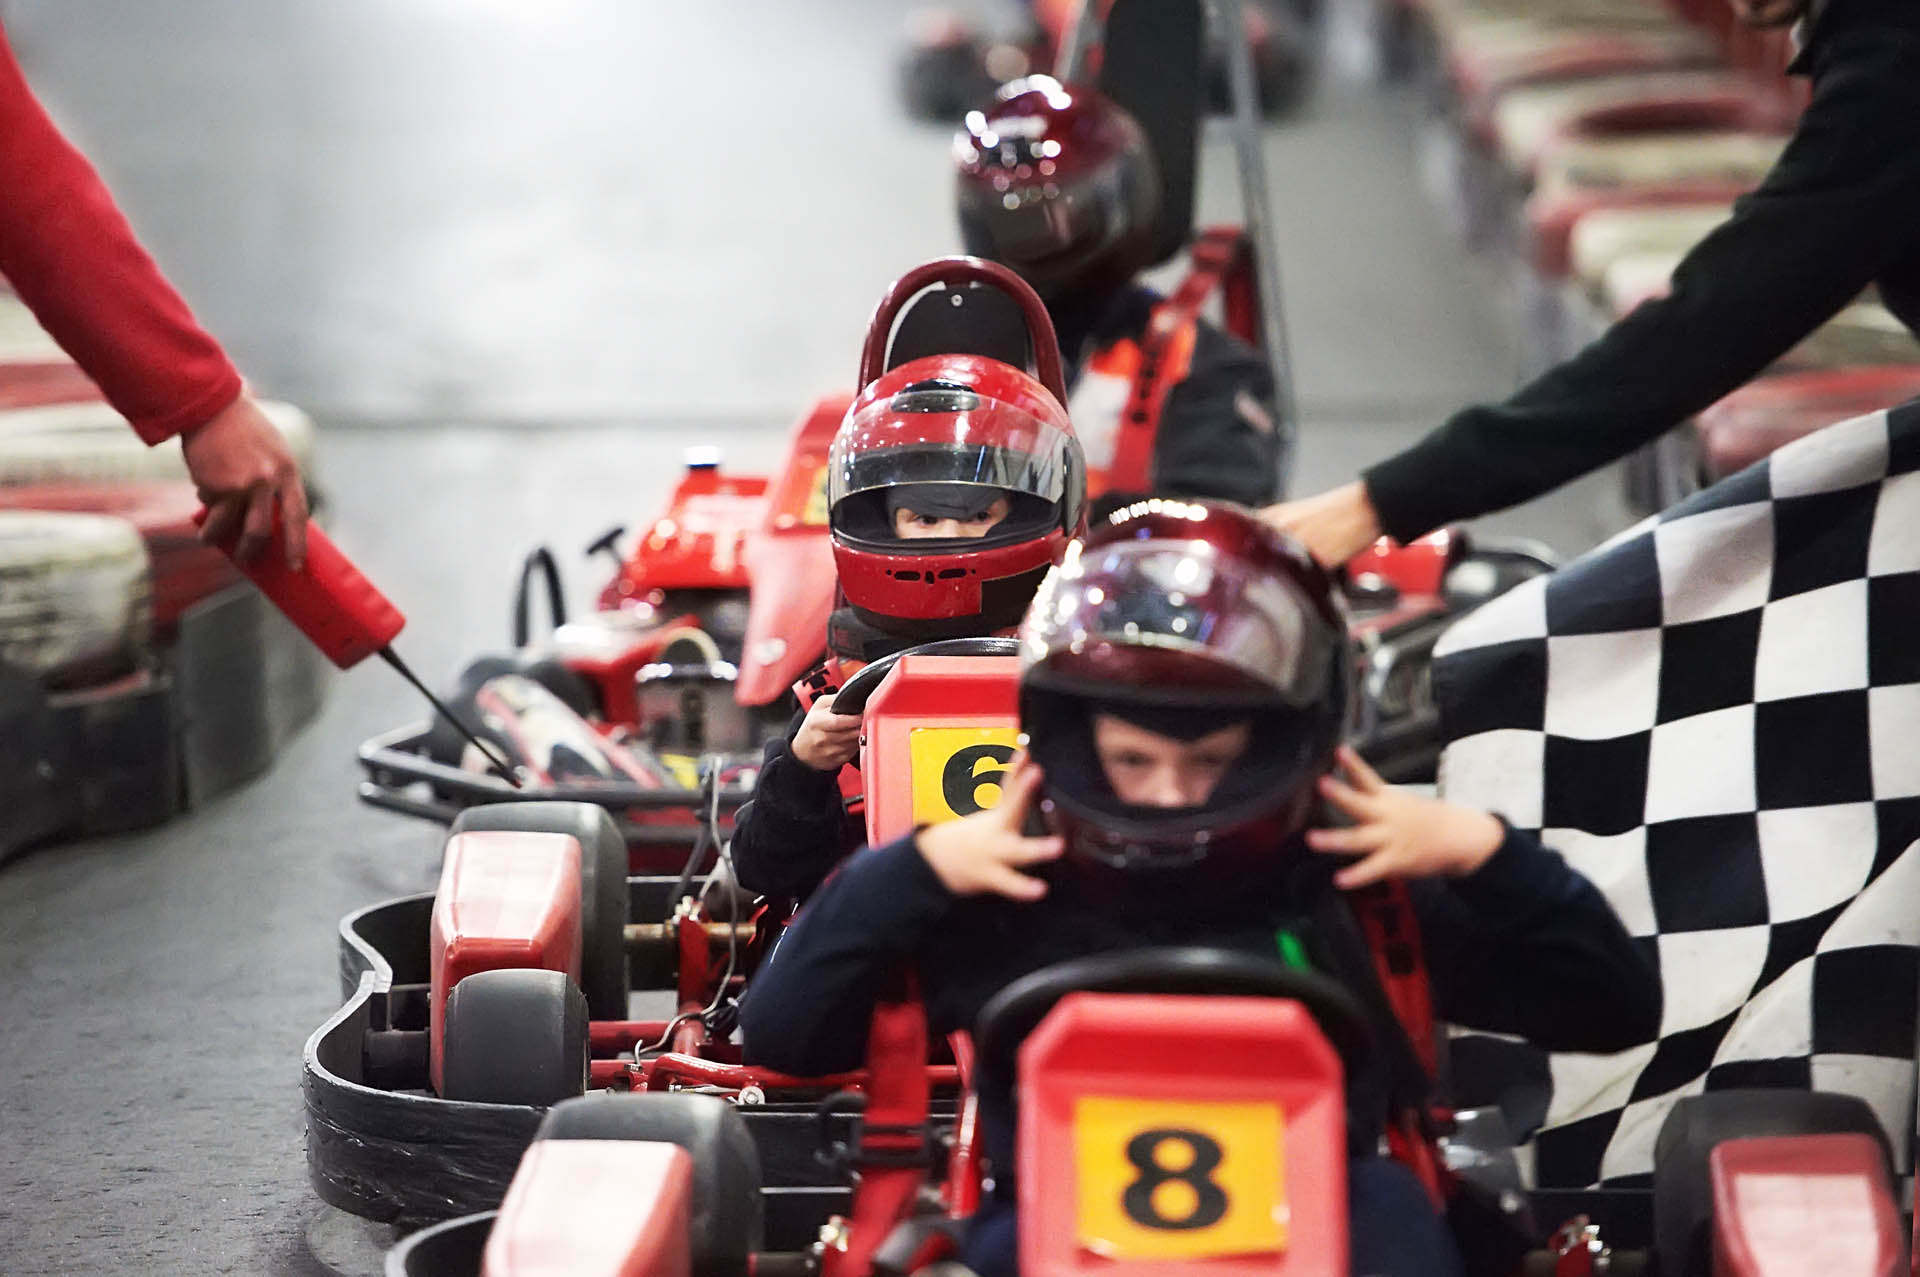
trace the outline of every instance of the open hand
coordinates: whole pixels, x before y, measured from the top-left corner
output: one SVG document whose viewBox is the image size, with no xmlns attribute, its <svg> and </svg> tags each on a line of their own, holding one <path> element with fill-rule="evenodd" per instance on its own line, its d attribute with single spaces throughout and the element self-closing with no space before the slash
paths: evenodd
<svg viewBox="0 0 1920 1277">
<path fill-rule="evenodd" d="M 182 447 L 187 469 L 210 513 L 200 533 L 204 542 L 223 545 L 238 532 L 234 555 L 242 563 L 251 562 L 264 550 L 272 536 L 277 513 L 287 561 L 296 572 L 304 566 L 309 508 L 298 467 L 281 433 L 249 395 L 242 393 L 234 402 L 206 422 L 183 433 Z"/>
<path fill-rule="evenodd" d="M 1390 878 L 1462 877 L 1477 871 L 1499 849 L 1505 838 L 1505 826 L 1489 813 L 1430 798 L 1387 784 L 1352 748 L 1343 746 L 1337 755 L 1340 767 L 1351 779 L 1351 785 L 1331 776 L 1321 779 L 1321 794 L 1357 823 L 1349 827 L 1312 829 L 1307 834 L 1308 845 L 1317 852 L 1360 857 L 1334 875 L 1335 886 L 1350 891 Z"/>
<path fill-rule="evenodd" d="M 862 716 L 835 713 L 832 708 L 833 697 L 824 695 L 813 703 L 789 747 L 789 752 L 800 762 L 817 771 L 836 772 L 852 760 L 859 748 Z"/>
<path fill-rule="evenodd" d="M 1330 568 L 1337 568 L 1382 536 L 1377 514 L 1363 483 L 1356 481 L 1315 496 L 1287 502 L 1264 508 L 1259 515 L 1268 524 L 1300 541 L 1319 562 Z"/>
<path fill-rule="evenodd" d="M 1041 786 L 1042 774 L 1021 755 L 1015 759 L 1003 784 L 1003 796 L 997 807 L 919 830 L 914 839 L 920 853 L 948 891 L 958 896 L 993 894 L 1017 901 L 1037 901 L 1047 893 L 1047 883 L 1021 870 L 1060 857 L 1065 843 L 1059 836 L 1027 837 L 1021 832 Z"/>
</svg>

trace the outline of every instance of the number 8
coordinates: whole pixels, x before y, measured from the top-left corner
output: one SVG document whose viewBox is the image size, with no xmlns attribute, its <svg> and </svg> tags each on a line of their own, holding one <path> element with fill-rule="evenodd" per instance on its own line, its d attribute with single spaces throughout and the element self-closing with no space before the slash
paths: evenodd
<svg viewBox="0 0 1920 1277">
<path fill-rule="evenodd" d="M 1211 1137 L 1188 1129 L 1160 1128 L 1140 1132 L 1126 1144 L 1126 1158 L 1141 1174 L 1122 1194 L 1122 1208 L 1127 1217 L 1143 1227 L 1166 1230 L 1198 1230 L 1217 1224 L 1227 1215 L 1229 1203 L 1225 1191 L 1211 1179 L 1211 1173 L 1220 1166 L 1224 1155 L 1220 1145 Z M 1183 1217 L 1164 1216 L 1154 1202 L 1155 1191 L 1167 1182 L 1183 1182 L 1194 1192 L 1194 1208 Z M 1170 1170 L 1159 1161 L 1162 1147 L 1175 1142 L 1185 1144 L 1191 1157 L 1182 1169 Z"/>
</svg>

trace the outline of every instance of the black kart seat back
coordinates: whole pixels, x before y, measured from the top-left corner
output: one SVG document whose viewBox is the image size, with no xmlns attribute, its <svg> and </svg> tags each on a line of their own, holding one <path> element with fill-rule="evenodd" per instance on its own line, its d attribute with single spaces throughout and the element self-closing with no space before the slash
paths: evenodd
<svg viewBox="0 0 1920 1277">
<path fill-rule="evenodd" d="M 1138 120 L 1148 137 L 1160 175 L 1162 216 L 1160 241 L 1154 246 L 1152 264 L 1160 265 L 1181 251 L 1191 237 L 1194 224 L 1199 135 L 1204 110 L 1206 17 L 1200 0 L 1113 0 L 1105 25 L 1097 87 Z"/>
<path fill-rule="evenodd" d="M 935 355 L 967 354 L 984 356 L 1023 370 L 1033 368 L 1034 360 L 1026 321 L 1016 300 L 1000 288 L 971 282 L 936 285 L 914 298 L 900 314 L 893 331 L 884 367 L 890 370 L 919 358 Z"/>
</svg>

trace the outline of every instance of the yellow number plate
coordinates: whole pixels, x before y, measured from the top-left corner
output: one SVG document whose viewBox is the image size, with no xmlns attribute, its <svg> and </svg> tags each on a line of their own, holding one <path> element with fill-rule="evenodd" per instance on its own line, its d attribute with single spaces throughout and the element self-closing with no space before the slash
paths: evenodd
<svg viewBox="0 0 1920 1277">
<path fill-rule="evenodd" d="M 1076 1101 L 1074 1121 L 1078 1241 L 1087 1251 L 1116 1260 L 1166 1260 L 1277 1253 L 1287 1246 L 1288 1217 L 1284 1193 L 1284 1124 L 1278 1104 L 1267 1102 L 1168 1101 L 1123 1097 L 1084 1096 Z"/>
<path fill-rule="evenodd" d="M 829 470 L 823 463 L 817 470 L 801 515 L 802 525 L 813 527 L 827 526 L 829 519 L 828 490 Z"/>
<path fill-rule="evenodd" d="M 914 824 L 937 823 L 995 806 L 1000 801 L 1002 778 L 1016 750 L 1017 727 L 915 728 L 909 735 L 912 782 L 912 809 Z"/>
</svg>

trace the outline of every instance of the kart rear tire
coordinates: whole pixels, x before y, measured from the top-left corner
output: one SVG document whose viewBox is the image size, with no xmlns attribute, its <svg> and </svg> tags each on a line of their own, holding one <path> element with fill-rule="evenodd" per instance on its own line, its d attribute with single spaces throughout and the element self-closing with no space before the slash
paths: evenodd
<svg viewBox="0 0 1920 1277">
<path fill-rule="evenodd" d="M 0 511 L 0 661 L 28 671 L 55 688 L 111 681 L 136 669 L 145 655 L 151 628 L 150 558 L 137 530 L 125 520 L 94 514 L 32 511 Z"/>
<path fill-rule="evenodd" d="M 444 1020 L 442 1097 L 450 1100 L 545 1107 L 584 1093 L 589 1073 L 588 1015 L 584 996 L 564 973 L 539 969 L 503 969 L 476 973 L 460 981 L 448 996 Z"/>
<path fill-rule="evenodd" d="M 1654 1163 L 1654 1244 L 1658 1271 L 1666 1277 L 1704 1277 L 1712 1272 L 1713 1203 L 1708 1159 L 1714 1147 L 1730 1139 L 1811 1134 L 1858 1133 L 1872 1135 L 1893 1165 L 1887 1136 L 1869 1105 L 1858 1096 L 1784 1089 L 1729 1089 L 1681 1099 L 1670 1112 L 1657 1135 Z"/>
<path fill-rule="evenodd" d="M 628 855 L 626 842 L 609 812 L 593 804 L 566 802 L 494 803 L 462 811 L 450 828 L 450 835 L 484 831 L 559 833 L 574 837 L 581 846 L 581 913 L 582 947 L 580 986 L 593 1020 L 625 1020 L 628 1012 L 629 968 L 625 937 L 629 900 L 627 887 Z"/>
<path fill-rule="evenodd" d="M 654 1092 L 586 1096 L 554 1106 L 536 1133 L 535 1140 L 617 1140 L 672 1143 L 688 1151 L 694 1174 L 691 1228 L 692 1270 L 700 1274 L 745 1274 L 751 1257 L 763 1243 L 762 1176 L 757 1150 L 743 1118 L 735 1108 L 714 1096 Z"/>
</svg>

